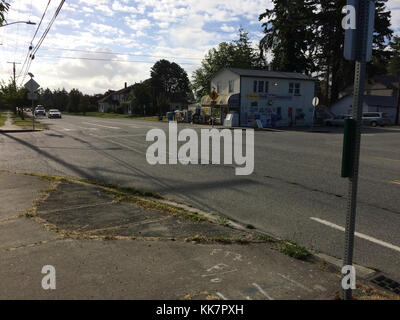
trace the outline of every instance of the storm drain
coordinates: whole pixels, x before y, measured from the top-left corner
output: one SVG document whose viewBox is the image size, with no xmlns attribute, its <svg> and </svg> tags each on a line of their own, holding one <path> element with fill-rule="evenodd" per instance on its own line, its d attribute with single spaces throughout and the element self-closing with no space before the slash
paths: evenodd
<svg viewBox="0 0 400 320">
<path fill-rule="evenodd" d="M 381 275 L 371 280 L 371 282 L 379 286 L 396 294 L 400 295 L 400 283 L 397 282 L 382 275 Z"/>
</svg>

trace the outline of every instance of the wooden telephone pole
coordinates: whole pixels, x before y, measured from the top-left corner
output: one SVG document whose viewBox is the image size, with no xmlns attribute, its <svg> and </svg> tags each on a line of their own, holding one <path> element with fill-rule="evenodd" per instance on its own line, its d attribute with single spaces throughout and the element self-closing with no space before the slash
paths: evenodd
<svg viewBox="0 0 400 320">
<path fill-rule="evenodd" d="M 6 62 L 8 63 L 12 63 L 13 65 L 13 85 L 15 93 L 17 92 L 16 79 L 16 64 L 20 64 L 22 63 L 18 63 L 14 61 L 15 62 Z M 21 113 L 20 111 L 20 117 L 21 115 L 23 121 L 24 117 L 23 112 L 23 109 Z"/>
</svg>

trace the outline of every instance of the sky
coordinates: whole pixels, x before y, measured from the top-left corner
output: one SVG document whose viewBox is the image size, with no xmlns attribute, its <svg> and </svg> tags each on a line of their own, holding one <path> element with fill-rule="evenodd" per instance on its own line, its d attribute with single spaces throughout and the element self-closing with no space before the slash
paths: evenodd
<svg viewBox="0 0 400 320">
<path fill-rule="evenodd" d="M 74 87 L 87 94 L 102 93 L 110 89 L 115 90 L 122 89 L 126 81 L 129 85 L 145 80 L 150 77 L 150 70 L 154 63 L 163 58 L 177 63 L 186 70 L 190 79 L 194 70 L 200 67 L 201 61 L 210 49 L 218 46 L 219 42 L 236 40 L 240 26 L 249 31 L 249 36 L 255 46 L 263 36 L 262 22 L 257 19 L 267 8 L 271 8 L 271 0 L 73 0 L 67 0 L 39 49 L 29 69 L 41 87 L 51 89 L 64 88 L 69 91 Z M 31 42 L 35 46 L 52 18 L 61 0 L 51 0 L 42 24 L 34 38 L 38 25 L 16 24 L 0 28 L 0 81 L 9 81 L 12 75 L 12 62 L 21 63 L 16 65 L 17 84 L 21 85 L 29 80 L 29 76 L 23 77 L 25 73 L 22 69 Z M 8 23 L 15 21 L 32 21 L 38 24 L 44 12 L 49 0 L 9 0 L 11 6 L 6 18 Z M 392 12 L 392 27 L 400 36 L 400 0 L 388 0 L 387 6 Z"/>
</svg>

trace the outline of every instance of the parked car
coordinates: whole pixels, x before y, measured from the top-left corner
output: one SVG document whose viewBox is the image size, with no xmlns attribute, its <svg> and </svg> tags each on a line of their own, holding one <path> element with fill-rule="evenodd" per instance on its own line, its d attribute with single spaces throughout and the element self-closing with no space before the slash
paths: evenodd
<svg viewBox="0 0 400 320">
<path fill-rule="evenodd" d="M 324 122 L 326 126 L 344 126 L 344 123 L 345 119 L 353 117 L 349 115 L 337 115 L 331 118 L 325 119 Z"/>
<path fill-rule="evenodd" d="M 48 118 L 59 118 L 61 119 L 62 117 L 61 112 L 57 109 L 50 109 L 48 113 Z"/>
<path fill-rule="evenodd" d="M 35 108 L 35 116 L 46 116 L 46 112 L 44 108 L 45 107 L 39 106 Z"/>
<path fill-rule="evenodd" d="M 390 125 L 391 121 L 387 113 L 377 112 L 366 112 L 368 113 L 363 113 L 362 121 L 364 125 L 373 126 L 371 127 Z"/>
</svg>

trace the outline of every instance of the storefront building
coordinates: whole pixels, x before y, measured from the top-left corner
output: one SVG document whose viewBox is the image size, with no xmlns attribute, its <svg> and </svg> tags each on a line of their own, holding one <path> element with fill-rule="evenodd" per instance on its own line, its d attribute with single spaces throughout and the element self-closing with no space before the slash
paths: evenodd
<svg viewBox="0 0 400 320">
<path fill-rule="evenodd" d="M 245 126 L 254 127 L 257 120 L 260 120 L 264 127 L 295 126 L 311 125 L 313 120 L 313 111 L 312 100 L 315 95 L 315 79 L 309 76 L 297 73 L 292 73 L 272 71 L 229 68 L 224 68 L 215 74 L 211 82 L 211 91 L 214 87 L 220 97 L 217 100 L 217 106 L 224 108 L 230 112 L 238 112 L 241 126 Z M 202 103 L 203 107 L 207 107 L 211 100 L 206 96 L 202 98 Z"/>
</svg>

